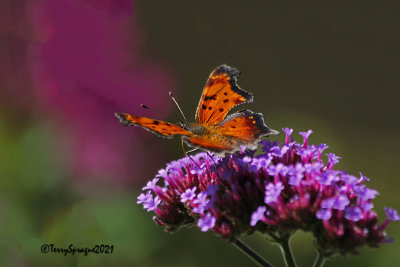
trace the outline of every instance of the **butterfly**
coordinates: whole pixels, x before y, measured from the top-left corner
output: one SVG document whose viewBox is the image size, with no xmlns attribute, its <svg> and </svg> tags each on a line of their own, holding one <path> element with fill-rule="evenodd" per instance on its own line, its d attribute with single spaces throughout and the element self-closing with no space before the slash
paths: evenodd
<svg viewBox="0 0 400 267">
<path fill-rule="evenodd" d="M 249 110 L 242 110 L 227 116 L 228 112 L 237 105 L 252 102 L 254 98 L 252 94 L 245 91 L 237 86 L 237 77 L 241 74 L 238 70 L 232 67 L 225 65 L 221 65 L 211 73 L 203 91 L 197 108 L 194 123 L 178 123 L 178 125 L 163 121 L 124 113 L 115 113 L 115 115 L 124 126 L 132 125 L 141 127 L 156 134 L 157 136 L 165 138 L 171 138 L 175 135 L 180 135 L 183 141 L 190 146 L 195 148 L 220 154 L 227 152 L 232 153 L 240 149 L 241 146 L 254 148 L 260 140 L 262 136 L 276 135 L 280 133 L 267 127 L 264 122 L 262 113 L 255 113 Z"/>
</svg>

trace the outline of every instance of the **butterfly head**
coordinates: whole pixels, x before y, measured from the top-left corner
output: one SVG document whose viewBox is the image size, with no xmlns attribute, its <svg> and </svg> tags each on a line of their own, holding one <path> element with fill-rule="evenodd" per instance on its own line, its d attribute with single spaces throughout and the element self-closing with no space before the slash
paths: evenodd
<svg viewBox="0 0 400 267">
<path fill-rule="evenodd" d="M 185 122 L 177 122 L 177 125 L 182 128 L 187 130 L 188 128 L 188 124 Z"/>
<path fill-rule="evenodd" d="M 177 124 L 182 128 L 189 131 L 193 134 L 196 135 L 203 135 L 207 132 L 207 128 L 205 126 L 198 123 L 192 123 L 178 122 Z"/>
</svg>

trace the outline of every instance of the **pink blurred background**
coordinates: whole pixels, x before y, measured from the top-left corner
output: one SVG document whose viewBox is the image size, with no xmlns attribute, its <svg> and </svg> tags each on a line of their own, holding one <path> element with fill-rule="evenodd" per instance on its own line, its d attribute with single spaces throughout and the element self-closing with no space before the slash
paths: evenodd
<svg viewBox="0 0 400 267">
<path fill-rule="evenodd" d="M 111 179 L 115 182 L 130 182 L 134 179 L 146 179 L 152 164 L 159 164 L 163 154 L 161 149 L 155 151 L 155 146 L 145 146 L 154 136 L 144 135 L 137 139 L 137 132 L 122 127 L 113 114 L 118 111 L 140 114 L 146 113 L 138 108 L 141 103 L 151 103 L 152 107 L 168 112 L 171 108 L 171 102 L 166 93 L 174 87 L 173 71 L 169 70 L 167 65 L 150 58 L 145 58 L 141 52 L 143 41 L 142 33 L 133 15 L 134 9 L 133 1 L 125 0 L 59 0 L 39 1 L 7 0 L 1 2 L 0 15 L 5 20 L 1 32 L 1 56 L 6 59 L 0 62 L 1 73 L 6 75 L 1 93 L 1 101 L 6 113 L 20 112 L 8 118 L 16 120 L 15 124 L 24 124 L 34 117 L 49 119 L 54 123 L 54 130 L 58 131 L 60 158 L 71 166 L 75 179 Z"/>
</svg>

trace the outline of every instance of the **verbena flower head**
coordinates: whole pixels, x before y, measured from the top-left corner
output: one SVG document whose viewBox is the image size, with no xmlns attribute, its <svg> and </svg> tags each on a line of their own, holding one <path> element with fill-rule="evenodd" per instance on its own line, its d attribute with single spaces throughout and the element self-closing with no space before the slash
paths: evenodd
<svg viewBox="0 0 400 267">
<path fill-rule="evenodd" d="M 303 143 L 299 144 L 291 139 L 292 129 L 286 128 L 282 130 L 286 135 L 284 144 L 266 141 L 260 143 L 263 152 L 257 155 L 255 150 L 244 150 L 224 157 L 220 157 L 206 153 L 201 153 L 169 163 L 165 169 L 160 170 L 157 176 L 143 188 L 144 192 L 137 199 L 149 211 L 155 211 L 154 221 L 163 227 L 167 231 L 174 231 L 185 225 L 195 225 L 203 231 L 210 230 L 229 240 L 234 240 L 243 233 L 251 234 L 256 231 L 265 234 L 290 234 L 299 229 L 313 233 L 319 250 L 327 255 L 334 253 L 356 253 L 358 248 L 364 245 L 376 247 L 378 244 L 388 242 L 384 229 L 390 221 L 400 220 L 397 210 L 385 209 L 388 218 L 380 226 L 371 201 L 378 195 L 378 191 L 368 188 L 364 183 L 369 180 L 360 173 L 360 178 L 343 171 L 334 169 L 340 158 L 332 153 L 323 155 L 327 145 L 309 145 L 308 139 L 312 131 L 302 132 Z M 164 185 L 157 185 L 158 179 L 163 180 Z"/>
</svg>

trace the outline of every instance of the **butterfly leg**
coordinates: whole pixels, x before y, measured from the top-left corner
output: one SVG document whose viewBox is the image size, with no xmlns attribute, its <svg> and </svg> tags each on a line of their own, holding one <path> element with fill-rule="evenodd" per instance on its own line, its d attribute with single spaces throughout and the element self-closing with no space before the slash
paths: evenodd
<svg viewBox="0 0 400 267">
<path fill-rule="evenodd" d="M 186 156 L 186 152 L 184 146 L 184 142 L 182 139 L 181 144 L 182 148 L 185 158 Z"/>
<path fill-rule="evenodd" d="M 182 139 L 182 144 L 181 142 L 182 147 L 185 157 L 188 156 L 193 163 L 199 168 L 200 168 L 200 167 L 188 153 L 190 153 L 196 150 L 197 150 L 197 148 L 195 149 L 190 150 L 186 152 L 184 148 L 184 142 Z"/>
<path fill-rule="evenodd" d="M 195 149 L 192 149 L 186 152 L 186 154 L 187 154 L 198 151 L 200 149 L 197 148 L 193 148 Z"/>
<path fill-rule="evenodd" d="M 207 154 L 211 159 L 214 163 L 216 165 L 217 165 L 212 155 L 207 151 L 206 154 L 207 152 Z"/>
<path fill-rule="evenodd" d="M 215 167 L 217 167 L 217 164 L 212 155 L 207 151 L 208 152 L 206 152 L 209 157 L 210 157 L 213 162 Z M 216 174 L 217 175 L 220 180 L 221 178 L 218 173 L 217 171 Z"/>
<path fill-rule="evenodd" d="M 187 156 L 188 154 L 199 150 L 198 148 L 194 148 L 190 150 L 186 151 L 185 152 L 184 146 L 184 142 L 182 139 L 182 144 L 181 142 L 183 153 L 184 151 L 184 156 Z"/>
</svg>

